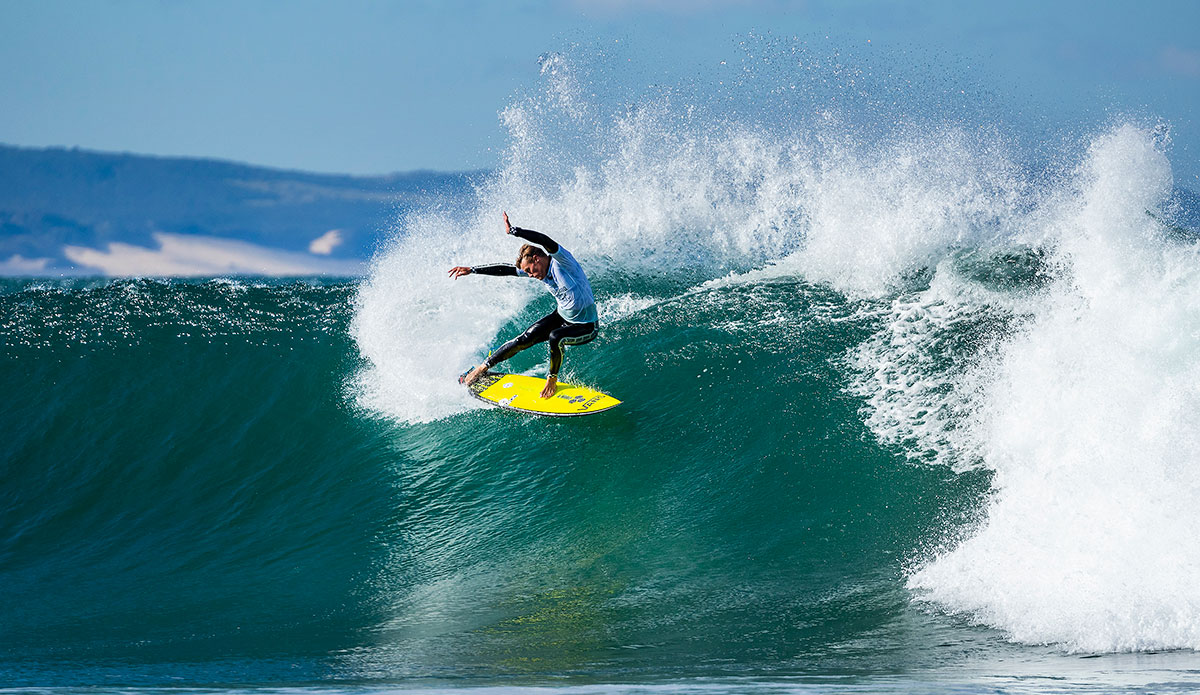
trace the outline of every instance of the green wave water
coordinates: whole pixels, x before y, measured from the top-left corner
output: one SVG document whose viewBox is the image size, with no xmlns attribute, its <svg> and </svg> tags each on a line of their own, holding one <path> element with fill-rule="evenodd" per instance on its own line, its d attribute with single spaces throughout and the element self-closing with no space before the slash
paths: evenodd
<svg viewBox="0 0 1200 695">
<path fill-rule="evenodd" d="M 576 374 L 629 398 L 617 413 L 565 423 L 472 409 L 450 419 L 400 428 L 355 407 L 346 385 L 359 364 L 347 332 L 354 286 L 336 283 L 115 281 L 85 286 L 10 283 L 5 294 L 4 390 L 22 396 L 5 401 L 4 611 L 3 668 L 9 684 L 162 684 L 168 672 L 194 685 L 224 681 L 367 681 L 401 678 L 605 677 L 804 673 L 822 665 L 832 643 L 870 670 L 886 668 L 912 647 L 889 626 L 918 618 L 903 589 L 902 569 L 928 539 L 968 519 L 986 489 L 987 477 L 906 465 L 876 443 L 855 416 L 860 403 L 847 394 L 839 359 L 874 323 L 827 289 L 793 282 L 714 289 L 663 302 L 610 325 L 593 355 L 576 356 Z M 784 330 L 759 330 L 782 317 L 791 319 Z"/>
</svg>

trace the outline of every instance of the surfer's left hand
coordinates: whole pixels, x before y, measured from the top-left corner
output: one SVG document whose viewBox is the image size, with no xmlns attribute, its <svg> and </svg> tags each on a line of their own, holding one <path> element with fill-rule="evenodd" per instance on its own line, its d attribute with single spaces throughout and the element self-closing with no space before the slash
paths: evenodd
<svg viewBox="0 0 1200 695">
<path fill-rule="evenodd" d="M 506 234 L 512 234 L 512 229 L 513 229 L 506 211 L 502 211 L 503 219 L 506 229 Z"/>
</svg>

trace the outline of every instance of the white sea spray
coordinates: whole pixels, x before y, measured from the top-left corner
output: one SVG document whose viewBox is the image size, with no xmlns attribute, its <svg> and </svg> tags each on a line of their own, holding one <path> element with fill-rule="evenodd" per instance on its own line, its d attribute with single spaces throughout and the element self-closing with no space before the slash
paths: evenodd
<svg viewBox="0 0 1200 695">
<path fill-rule="evenodd" d="M 1072 651 L 1132 651 L 1200 647 L 1200 508 L 1200 385 L 1200 259 L 1193 244 L 1169 242 L 1147 211 L 1157 209 L 1170 193 L 1170 169 L 1151 132 L 1125 125 L 1095 139 L 1071 186 L 1050 202 L 1042 217 L 1065 275 L 1042 299 L 1028 325 L 1005 344 L 964 394 L 965 383 L 955 385 L 974 405 L 964 427 L 972 446 L 995 473 L 994 492 L 985 521 L 973 536 L 914 573 L 909 584 L 922 599 L 1003 631 L 1019 642 L 1059 644 Z"/>
</svg>

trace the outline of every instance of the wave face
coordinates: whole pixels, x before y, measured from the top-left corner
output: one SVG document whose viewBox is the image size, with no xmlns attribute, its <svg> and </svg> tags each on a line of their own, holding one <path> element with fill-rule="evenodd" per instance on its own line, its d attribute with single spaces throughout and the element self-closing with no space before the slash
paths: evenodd
<svg viewBox="0 0 1200 695">
<path fill-rule="evenodd" d="M 993 129 L 950 125 L 868 128 L 822 106 L 781 121 L 679 106 L 678 94 L 660 94 L 609 115 L 562 56 L 544 60 L 544 85 L 502 113 L 513 141 L 505 165 L 467 197 L 405 216 L 363 281 L 5 281 L 0 294 L 3 478 L 0 550 L 0 674 L 14 686 L 316 686 L 655 683 L 728 678 L 734 689 L 767 682 L 902 689 L 893 678 L 1023 688 L 987 679 L 1018 661 L 1089 688 L 1098 676 L 1067 655 L 1139 652 L 1137 663 L 1105 660 L 1105 673 L 1126 686 L 1170 669 L 1181 684 L 1194 664 L 1200 646 L 1197 531 L 1200 293 L 1192 198 L 1173 186 L 1164 132 L 1134 123 L 1115 123 L 1077 145 L 1036 159 Z M 481 407 L 456 385 L 456 375 L 553 306 L 528 279 L 445 276 L 449 266 L 511 260 L 516 245 L 501 231 L 499 211 L 567 246 L 588 270 L 601 310 L 602 338 L 567 350 L 564 376 L 622 397 L 622 407 L 599 416 L 550 421 Z M 511 370 L 539 374 L 547 355 L 538 347 L 510 360 Z"/>
</svg>

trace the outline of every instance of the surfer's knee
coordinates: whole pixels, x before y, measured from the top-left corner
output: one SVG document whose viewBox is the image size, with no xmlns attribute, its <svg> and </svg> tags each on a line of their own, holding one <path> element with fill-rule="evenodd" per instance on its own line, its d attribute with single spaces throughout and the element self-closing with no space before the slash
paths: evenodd
<svg viewBox="0 0 1200 695">
<path fill-rule="evenodd" d="M 561 320 L 556 313 L 552 313 L 540 319 L 530 326 L 514 340 L 520 343 L 523 349 L 546 340 L 552 338 L 554 330 L 561 324 Z"/>
<path fill-rule="evenodd" d="M 520 345 L 522 349 L 529 347 L 539 342 L 540 342 L 536 325 L 530 327 L 514 339 L 516 343 Z"/>
</svg>

